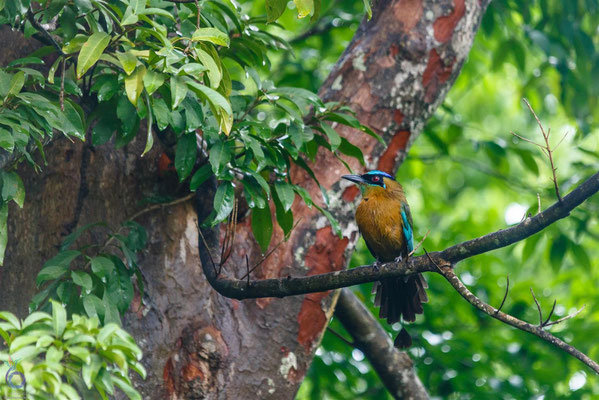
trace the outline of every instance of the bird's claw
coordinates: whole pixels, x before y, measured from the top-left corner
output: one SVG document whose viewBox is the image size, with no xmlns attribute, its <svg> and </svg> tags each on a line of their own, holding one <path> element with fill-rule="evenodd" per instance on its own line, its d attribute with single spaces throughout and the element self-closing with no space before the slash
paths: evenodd
<svg viewBox="0 0 599 400">
<path fill-rule="evenodd" d="M 378 272 L 382 264 L 379 260 L 378 261 L 377 259 L 373 265 L 373 269 Z"/>
<path fill-rule="evenodd" d="M 394 259 L 394 262 L 399 263 L 403 262 L 403 257 L 400 255 Z"/>
</svg>

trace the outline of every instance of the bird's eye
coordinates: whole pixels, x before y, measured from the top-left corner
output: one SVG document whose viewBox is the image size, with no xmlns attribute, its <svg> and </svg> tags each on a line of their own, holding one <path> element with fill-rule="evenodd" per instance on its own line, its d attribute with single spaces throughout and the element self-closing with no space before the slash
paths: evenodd
<svg viewBox="0 0 599 400">
<path fill-rule="evenodd" d="M 373 183 L 374 182 L 378 182 L 380 179 L 380 177 L 376 176 L 372 178 Z"/>
</svg>

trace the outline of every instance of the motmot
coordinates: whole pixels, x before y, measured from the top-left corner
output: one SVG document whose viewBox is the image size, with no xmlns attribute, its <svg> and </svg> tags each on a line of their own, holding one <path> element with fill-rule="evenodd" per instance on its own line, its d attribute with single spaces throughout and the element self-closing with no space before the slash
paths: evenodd
<svg viewBox="0 0 599 400">
<path fill-rule="evenodd" d="M 407 257 L 414 248 L 414 233 L 411 212 L 402 186 L 389 174 L 378 170 L 374 170 L 361 175 L 344 175 L 342 178 L 361 185 L 362 190 L 362 199 L 356 210 L 355 216 L 358 227 L 370 252 L 377 260 L 373 267 L 378 268 L 381 262 L 400 261 Z M 398 322 L 414 322 L 416 314 L 423 314 L 422 303 L 427 302 L 428 298 L 425 289 L 429 286 L 421 273 L 410 275 L 384 279 L 374 284 L 373 293 L 376 292 L 375 299 L 375 306 L 380 307 L 379 318 L 386 318 L 389 325 Z M 406 329 L 403 326 L 394 343 L 397 348 L 406 348 L 412 345 L 412 340 Z"/>
</svg>

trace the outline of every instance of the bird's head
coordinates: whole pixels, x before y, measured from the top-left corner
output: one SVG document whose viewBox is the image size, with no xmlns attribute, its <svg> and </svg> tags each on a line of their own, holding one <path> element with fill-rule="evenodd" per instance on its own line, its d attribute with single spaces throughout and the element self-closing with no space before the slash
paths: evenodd
<svg viewBox="0 0 599 400">
<path fill-rule="evenodd" d="M 361 175 L 346 175 L 342 176 L 342 178 L 358 184 L 363 185 L 367 188 L 379 188 L 386 189 L 390 186 L 394 186 L 394 184 L 397 184 L 394 178 L 390 174 L 377 170 L 373 170 Z"/>
</svg>

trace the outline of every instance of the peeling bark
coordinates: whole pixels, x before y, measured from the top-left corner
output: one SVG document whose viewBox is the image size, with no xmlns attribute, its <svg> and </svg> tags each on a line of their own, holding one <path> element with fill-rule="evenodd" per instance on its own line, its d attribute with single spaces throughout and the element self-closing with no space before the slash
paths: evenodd
<svg viewBox="0 0 599 400">
<path fill-rule="evenodd" d="M 149 378 L 136 384 L 145 399 L 242 398 L 292 399 L 303 379 L 335 305 L 337 292 L 273 299 L 234 300 L 223 297 L 211 288 L 201 270 L 195 209 L 189 202 L 147 214 L 138 220 L 148 231 L 149 245 L 139 258 L 146 288 L 143 299 L 137 296 L 123 323 L 141 345 Z M 357 111 L 358 118 L 381 134 L 389 146 L 385 149 L 379 142 L 354 129 L 338 126 L 338 132 L 352 142 L 360 144 L 369 165 L 393 172 L 435 108 L 440 104 L 463 64 L 488 1 L 468 0 L 381 0 L 374 7 L 372 20 L 364 22 L 320 91 L 326 101 L 341 101 Z M 143 140 L 138 140 L 119 150 L 110 144 L 91 149 L 88 144 L 58 141 L 47 148 L 48 165 L 37 175 L 26 164 L 18 167 L 26 187 L 26 204 L 22 210 L 11 205 L 6 265 L 0 272 L 1 307 L 25 316 L 28 301 L 35 292 L 33 279 L 45 261 L 56 254 L 58 244 L 72 227 L 102 220 L 115 227 L 143 207 L 138 203 L 145 196 L 177 193 L 177 182 L 159 172 L 162 151 L 159 145 L 141 159 Z M 330 272 L 345 268 L 357 236 L 352 203 L 358 192 L 337 183 L 345 168 L 327 152 L 318 153 L 314 171 L 332 199 L 328 209 L 340 220 L 344 237 L 333 236 L 324 216 L 296 201 L 292 208 L 296 219 L 303 218 L 288 240 L 255 273 L 255 278 L 273 278 Z M 241 277 L 245 272 L 245 256 L 254 264 L 262 256 L 251 234 L 249 216 L 242 215 L 238 222 L 233 256 L 225 267 L 225 277 Z M 301 169 L 293 168 L 289 178 L 309 190 L 315 200 L 320 198 L 320 190 Z M 95 232 L 83 236 L 81 240 L 97 242 L 102 236 Z M 283 233 L 276 227 L 273 242 L 283 239 Z M 19 42 L 2 34 L 0 42 Z M 348 162 L 359 172 L 355 159 Z M 89 158 L 86 169 L 80 164 Z"/>
</svg>

